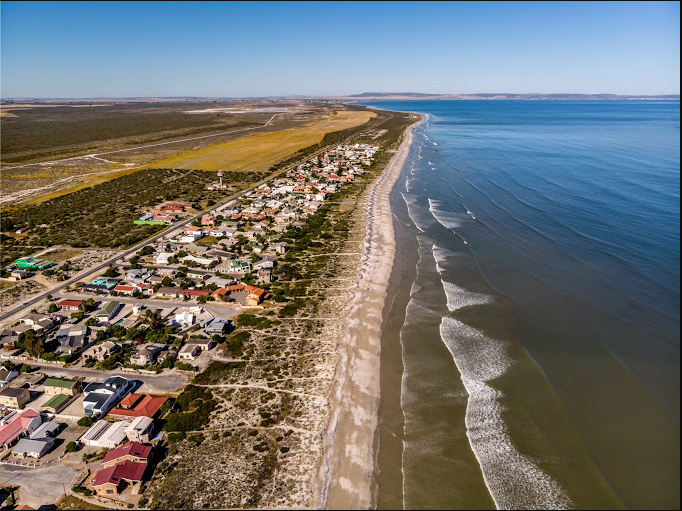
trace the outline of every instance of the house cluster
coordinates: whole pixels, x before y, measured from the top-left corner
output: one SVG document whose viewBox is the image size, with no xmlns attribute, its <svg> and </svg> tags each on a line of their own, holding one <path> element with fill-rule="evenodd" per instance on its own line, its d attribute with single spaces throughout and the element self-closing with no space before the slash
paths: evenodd
<svg viewBox="0 0 682 511">
<path fill-rule="evenodd" d="M 101 461 L 101 467 L 90 481 L 91 489 L 100 495 L 113 498 L 130 485 L 139 485 L 146 473 L 153 452 L 157 429 L 154 421 L 161 413 L 162 406 L 167 402 L 168 397 L 147 395 L 131 392 L 134 383 L 117 375 L 100 382 L 83 383 L 79 381 L 61 378 L 46 378 L 41 387 L 46 399 L 41 406 L 21 408 L 25 403 L 15 402 L 12 410 L 0 419 L 0 448 L 3 459 L 13 460 L 31 457 L 36 462 L 51 452 L 64 441 L 57 441 L 61 431 L 68 427 L 61 413 L 76 401 L 82 399 L 82 405 L 86 416 L 92 416 L 98 419 L 78 438 L 78 443 L 86 446 L 109 450 Z M 28 395 L 28 390 L 18 387 L 16 391 L 23 391 Z M 0 393 L 0 403 L 6 398 Z"/>
<path fill-rule="evenodd" d="M 188 210 L 192 209 L 194 204 L 190 203 L 170 202 L 166 202 L 149 211 L 145 212 L 138 220 L 133 223 L 138 224 L 166 224 L 168 225 L 188 215 Z"/>
</svg>

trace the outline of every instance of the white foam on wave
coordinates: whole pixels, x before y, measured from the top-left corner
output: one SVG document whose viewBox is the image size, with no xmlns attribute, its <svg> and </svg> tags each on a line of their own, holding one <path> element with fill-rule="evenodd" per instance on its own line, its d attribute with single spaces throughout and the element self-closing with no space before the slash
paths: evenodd
<svg viewBox="0 0 682 511">
<path fill-rule="evenodd" d="M 443 317 L 440 327 L 441 337 L 449 350 L 461 375 L 462 381 L 469 395 L 465 419 L 469 441 L 481 468 L 485 482 L 498 509 L 563 509 L 572 508 L 573 504 L 564 490 L 529 458 L 519 453 L 512 444 L 503 420 L 503 408 L 499 401 L 504 395 L 486 382 L 502 376 L 512 363 L 506 352 L 505 342 L 487 337 L 481 332 L 450 317 Z"/>
<path fill-rule="evenodd" d="M 423 218 L 428 215 L 420 214 L 419 210 L 420 206 L 418 201 L 415 197 L 405 193 L 400 192 L 407 206 L 408 211 L 408 215 L 418 229 L 423 232 L 428 228 L 429 218 Z"/>
<path fill-rule="evenodd" d="M 444 227 L 451 230 L 461 227 L 462 221 L 468 219 L 468 215 L 457 213 L 453 213 L 448 211 L 443 208 L 443 202 L 435 199 L 429 198 L 429 209 L 435 219 Z"/>
</svg>

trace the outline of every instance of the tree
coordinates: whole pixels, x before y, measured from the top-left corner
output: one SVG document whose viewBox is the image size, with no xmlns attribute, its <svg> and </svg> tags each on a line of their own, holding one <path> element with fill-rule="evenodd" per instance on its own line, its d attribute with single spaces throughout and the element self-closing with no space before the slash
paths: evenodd
<svg viewBox="0 0 682 511">
<path fill-rule="evenodd" d="M 259 261 L 260 259 L 259 255 L 255 253 L 253 253 L 250 259 L 251 263 L 255 263 Z"/>
<path fill-rule="evenodd" d="M 200 304 L 204 304 L 207 302 L 209 297 L 206 295 L 202 295 L 197 298 L 197 302 Z"/>
<path fill-rule="evenodd" d="M 171 279 L 167 276 L 166 277 L 165 276 L 161 282 L 161 285 L 165 287 L 169 287 L 172 286 L 173 283 Z"/>
<path fill-rule="evenodd" d="M 78 451 L 79 445 L 79 444 L 74 441 L 69 441 L 71 442 L 68 442 L 65 449 L 66 449 L 66 452 L 74 452 Z"/>
<path fill-rule="evenodd" d="M 52 303 L 53 304 L 50 304 L 47 310 L 48 313 L 53 313 L 58 311 L 58 308 L 56 304 Z"/>
<path fill-rule="evenodd" d="M 96 307 L 94 300 L 91 298 L 87 298 L 89 299 L 86 299 L 83 306 L 85 311 L 88 312 L 94 310 Z"/>
<path fill-rule="evenodd" d="M 40 358 L 45 352 L 45 339 L 41 336 L 37 336 L 34 330 L 28 330 L 25 332 L 21 333 L 19 337 L 19 341 L 22 342 L 26 350 L 31 356 Z"/>
<path fill-rule="evenodd" d="M 92 317 L 90 317 L 85 323 L 86 326 L 96 326 L 97 324 L 98 323 L 96 318 Z"/>
<path fill-rule="evenodd" d="M 22 373 L 29 372 L 31 371 L 31 366 L 30 366 L 27 364 L 23 364 L 18 371 Z"/>
<path fill-rule="evenodd" d="M 77 319 L 79 320 L 83 318 L 84 317 L 84 313 L 81 311 L 76 312 L 72 313 L 70 317 L 73 319 Z"/>
<path fill-rule="evenodd" d="M 104 274 L 103 273 L 104 277 L 111 278 L 118 276 L 118 273 L 115 267 L 111 265 L 110 265 Z"/>
</svg>

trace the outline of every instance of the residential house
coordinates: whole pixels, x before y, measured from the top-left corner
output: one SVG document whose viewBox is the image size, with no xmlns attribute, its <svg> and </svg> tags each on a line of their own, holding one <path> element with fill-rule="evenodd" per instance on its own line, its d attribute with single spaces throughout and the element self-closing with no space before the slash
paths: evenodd
<svg viewBox="0 0 682 511">
<path fill-rule="evenodd" d="M 148 465 L 141 463 L 137 463 L 133 461 L 126 461 L 108 468 L 102 469 L 96 473 L 92 486 L 98 495 L 108 497 L 119 494 L 127 484 L 133 484 L 141 482 L 145 471 Z"/>
<path fill-rule="evenodd" d="M 55 394 L 47 401 L 41 406 L 41 411 L 45 411 L 52 414 L 56 414 L 65 408 L 70 403 L 73 398 L 66 394 Z"/>
<path fill-rule="evenodd" d="M 17 443 L 11 453 L 15 456 L 24 458 L 29 457 L 39 459 L 50 451 L 51 451 L 55 443 L 55 439 L 51 438 L 22 438 Z"/>
<path fill-rule="evenodd" d="M 115 301 L 105 302 L 101 308 L 97 313 L 96 317 L 100 320 L 109 321 L 116 315 L 122 306 L 119 302 Z"/>
<path fill-rule="evenodd" d="M 10 408 L 18 408 L 30 401 L 30 393 L 28 389 L 20 388 L 4 387 L 0 392 L 0 405 Z"/>
<path fill-rule="evenodd" d="M 127 393 L 130 383 L 128 379 L 118 376 L 113 376 L 101 383 L 90 383 L 85 387 L 84 392 L 83 407 L 86 415 L 92 416 L 95 415 L 105 415 L 114 405 L 117 401 Z"/>
<path fill-rule="evenodd" d="M 131 355 L 130 359 L 130 363 L 136 365 L 143 366 L 154 363 L 158 354 L 166 345 L 160 344 L 149 343 L 137 349 L 136 352 Z"/>
<path fill-rule="evenodd" d="M 81 310 L 81 306 L 83 302 L 82 300 L 65 299 L 57 303 L 58 307 L 63 310 L 75 312 Z"/>
<path fill-rule="evenodd" d="M 87 446 L 113 449 L 126 439 L 125 429 L 131 424 L 127 421 L 123 421 L 111 422 L 100 419 L 87 430 L 80 439 L 80 442 Z"/>
<path fill-rule="evenodd" d="M 22 411 L 12 412 L 0 420 L 0 447 L 6 449 L 12 446 L 19 439 L 30 434 L 41 425 L 42 419 L 39 412 L 31 408 L 27 408 Z"/>
<path fill-rule="evenodd" d="M 106 341 L 102 343 L 91 347 L 83 353 L 83 358 L 92 358 L 98 361 L 102 361 L 104 360 L 121 349 L 120 345 L 111 341 Z"/>
<path fill-rule="evenodd" d="M 132 420 L 132 421 L 125 431 L 128 439 L 135 442 L 148 442 L 153 438 L 154 428 L 154 422 L 151 417 L 143 416 L 139 416 Z"/>
<path fill-rule="evenodd" d="M 186 340 L 186 345 L 191 345 L 199 347 L 201 351 L 209 351 L 215 347 L 215 343 L 212 339 L 208 338 L 209 339 L 201 338 L 190 338 Z"/>
<path fill-rule="evenodd" d="M 178 354 L 178 359 L 183 360 L 192 360 L 196 358 L 201 353 L 201 349 L 198 345 L 194 344 L 185 344 L 180 350 Z"/>
<path fill-rule="evenodd" d="M 144 444 L 134 441 L 130 441 L 106 453 L 101 462 L 103 467 L 110 467 L 122 462 L 129 461 L 138 463 L 147 464 L 152 452 L 152 445 L 142 445 Z"/>
<path fill-rule="evenodd" d="M 28 326 L 32 329 L 38 331 L 43 331 L 48 330 L 55 325 L 55 320 L 51 316 L 44 314 L 34 313 L 30 313 L 25 317 L 20 319 L 20 322 Z"/>
<path fill-rule="evenodd" d="M 174 253 L 170 252 L 163 252 L 156 254 L 155 261 L 156 265 L 168 265 L 169 263 L 169 259 L 175 255 Z"/>
<path fill-rule="evenodd" d="M 116 407 L 109 412 L 109 416 L 117 416 L 133 418 L 142 416 L 152 418 L 156 416 L 162 406 L 169 399 L 165 396 L 159 396 L 143 395 L 134 393 L 130 393 L 123 398 Z"/>
<path fill-rule="evenodd" d="M 196 319 L 195 315 L 187 311 L 183 311 L 182 313 L 177 313 L 173 322 L 177 325 L 184 327 L 193 325 Z"/>
<path fill-rule="evenodd" d="M 179 293 L 181 289 L 177 287 L 160 287 L 157 292 L 157 296 L 164 297 L 176 298 L 179 297 Z"/>
<path fill-rule="evenodd" d="M 81 385 L 79 381 L 62 378 L 48 377 L 43 383 L 44 393 L 48 395 L 58 395 L 62 394 L 70 396 L 74 396 L 80 393 Z"/>
<path fill-rule="evenodd" d="M 232 323 L 229 319 L 222 317 L 215 317 L 204 327 L 204 331 L 207 335 L 211 336 L 216 334 L 221 335 L 229 333 L 232 329 Z"/>
<path fill-rule="evenodd" d="M 155 273 L 145 268 L 141 268 L 137 269 L 130 270 L 126 273 L 125 280 L 133 285 L 138 284 L 142 284 L 146 282 Z"/>
<path fill-rule="evenodd" d="M 19 373 L 15 370 L 9 370 L 4 367 L 0 367 L 0 387 L 2 387 L 10 381 L 17 377 Z"/>
</svg>

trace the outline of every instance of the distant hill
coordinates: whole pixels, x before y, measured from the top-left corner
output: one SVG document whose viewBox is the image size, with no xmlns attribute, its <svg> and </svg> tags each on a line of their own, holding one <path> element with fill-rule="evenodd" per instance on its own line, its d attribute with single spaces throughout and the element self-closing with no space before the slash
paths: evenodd
<svg viewBox="0 0 682 511">
<path fill-rule="evenodd" d="M 486 93 L 464 94 L 434 94 L 410 92 L 365 92 L 363 93 L 333 98 L 341 100 L 356 100 L 361 99 L 368 100 L 372 99 L 379 100 L 385 99 L 398 100 L 420 99 L 429 100 L 545 100 L 679 100 L 681 95 L 631 95 L 564 93 Z"/>
<path fill-rule="evenodd" d="M 365 92 L 360 94 L 350 95 L 349 97 L 365 98 L 366 97 L 395 97 L 399 96 L 408 97 L 430 97 L 443 96 L 440 94 L 433 94 L 410 92 L 404 92 L 400 93 L 394 92 Z"/>
</svg>

